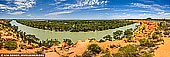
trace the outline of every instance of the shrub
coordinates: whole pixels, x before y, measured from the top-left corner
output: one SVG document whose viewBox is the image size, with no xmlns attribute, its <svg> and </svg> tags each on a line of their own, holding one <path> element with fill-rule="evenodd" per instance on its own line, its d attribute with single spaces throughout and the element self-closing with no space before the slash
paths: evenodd
<svg viewBox="0 0 170 57">
<path fill-rule="evenodd" d="M 152 42 L 148 39 L 142 38 L 144 39 L 140 39 L 139 41 L 141 46 L 152 47 L 154 47 L 155 46 L 153 42 Z"/>
<path fill-rule="evenodd" d="M 132 45 L 127 45 L 127 46 L 120 48 L 119 51 L 126 53 L 133 53 L 137 51 L 138 50 L 137 47 L 136 47 Z"/>
<path fill-rule="evenodd" d="M 101 57 L 113 57 L 109 54 L 106 54 Z"/>
<path fill-rule="evenodd" d="M 95 57 L 97 55 L 93 52 L 89 51 L 85 51 L 82 55 L 82 57 Z"/>
<path fill-rule="evenodd" d="M 153 54 L 149 53 L 146 53 L 146 52 L 141 56 L 144 57 L 153 57 Z"/>
<path fill-rule="evenodd" d="M 121 35 L 123 34 L 123 31 L 117 30 L 119 31 L 113 32 L 113 38 L 117 40 L 121 40 L 122 39 Z"/>
<path fill-rule="evenodd" d="M 119 49 L 120 53 L 115 55 L 115 56 L 126 57 L 139 57 L 139 55 L 137 51 L 138 51 L 138 48 L 136 46 L 130 45 L 128 45 Z"/>
<path fill-rule="evenodd" d="M 88 39 L 91 40 L 89 42 L 95 41 L 97 39 L 93 38 Z"/>
<path fill-rule="evenodd" d="M 39 47 L 44 46 L 49 48 L 50 47 L 54 45 L 57 45 L 61 43 L 56 39 L 54 39 L 48 40 L 48 39 L 45 41 L 43 40 L 38 43 Z"/>
<path fill-rule="evenodd" d="M 112 41 L 112 39 L 111 35 L 107 35 L 102 38 L 106 40 Z"/>
<path fill-rule="evenodd" d="M 15 41 L 9 41 L 5 42 L 5 48 L 8 50 L 15 50 L 17 47 L 17 42 Z"/>
<path fill-rule="evenodd" d="M 96 44 L 92 44 L 88 46 L 88 50 L 96 53 L 100 53 L 101 52 L 101 48 Z"/>
<path fill-rule="evenodd" d="M 2 48 L 3 44 L 3 43 L 0 39 L 0 50 Z"/>
<path fill-rule="evenodd" d="M 119 53 L 115 53 L 117 54 L 113 54 L 113 57 L 123 57 L 123 54 Z"/>
<path fill-rule="evenodd" d="M 101 42 L 105 42 L 105 40 L 101 39 L 99 40 L 100 44 Z"/>
<path fill-rule="evenodd" d="M 28 47 L 26 45 L 22 44 L 21 44 L 18 46 L 22 49 L 26 49 Z"/>
<path fill-rule="evenodd" d="M 65 41 L 62 41 L 66 43 L 70 46 L 74 43 L 69 39 L 63 39 Z"/>
<path fill-rule="evenodd" d="M 43 54 L 43 51 L 37 51 L 34 53 L 39 54 Z"/>
</svg>

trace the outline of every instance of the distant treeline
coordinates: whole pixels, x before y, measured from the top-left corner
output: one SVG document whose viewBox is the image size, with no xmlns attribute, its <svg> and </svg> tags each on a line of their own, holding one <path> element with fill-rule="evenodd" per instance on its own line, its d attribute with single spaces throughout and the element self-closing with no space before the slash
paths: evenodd
<svg viewBox="0 0 170 57">
<path fill-rule="evenodd" d="M 127 20 L 147 20 L 158 21 L 170 21 L 170 19 L 164 19 L 166 18 L 162 19 L 156 19 L 148 18 L 146 19 L 124 19 Z"/>
<path fill-rule="evenodd" d="M 16 20 L 17 22 L 22 24 L 25 25 L 36 28 L 47 30 L 63 31 L 78 32 L 82 31 L 81 32 L 96 31 L 100 31 L 104 30 L 113 29 L 124 26 L 129 25 L 135 23 L 133 22 L 132 22 L 124 20 L 44 20 L 46 21 L 40 20 Z"/>
</svg>

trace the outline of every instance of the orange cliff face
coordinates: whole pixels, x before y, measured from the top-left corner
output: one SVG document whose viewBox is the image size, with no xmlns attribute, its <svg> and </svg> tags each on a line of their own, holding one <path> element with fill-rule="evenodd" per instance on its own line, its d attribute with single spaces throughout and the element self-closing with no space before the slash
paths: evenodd
<svg viewBox="0 0 170 57">
<path fill-rule="evenodd" d="M 140 27 L 138 27 L 136 31 L 134 33 L 135 40 L 138 40 L 142 38 L 147 38 L 149 35 L 151 33 L 158 27 L 156 22 L 151 21 L 137 20 L 133 21 L 136 22 L 140 22 L 141 23 Z"/>
<path fill-rule="evenodd" d="M 8 20 L 2 19 L 1 18 L 0 23 L 5 24 L 11 22 Z"/>
</svg>

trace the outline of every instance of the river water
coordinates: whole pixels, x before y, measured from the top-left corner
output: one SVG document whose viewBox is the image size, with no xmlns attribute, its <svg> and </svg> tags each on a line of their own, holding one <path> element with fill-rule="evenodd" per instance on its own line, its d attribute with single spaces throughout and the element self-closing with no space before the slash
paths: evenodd
<svg viewBox="0 0 170 57">
<path fill-rule="evenodd" d="M 16 22 L 17 21 L 13 20 L 9 23 L 12 25 L 13 27 L 13 25 L 18 26 L 18 30 L 20 30 L 26 32 L 28 34 L 32 34 L 36 36 L 37 37 L 42 40 L 51 39 L 58 39 L 59 41 L 63 41 L 63 39 L 67 38 L 73 40 L 71 41 L 76 42 L 78 40 L 84 40 L 88 38 L 96 38 L 98 40 L 104 38 L 102 37 L 109 34 L 112 35 L 112 33 L 118 30 L 124 31 L 131 28 L 134 29 L 138 27 L 136 26 L 141 24 L 140 23 L 136 23 L 122 27 L 117 28 L 115 29 L 111 29 L 102 31 L 88 32 L 57 32 L 53 31 L 45 30 L 34 28 L 27 26 L 21 24 Z"/>
</svg>

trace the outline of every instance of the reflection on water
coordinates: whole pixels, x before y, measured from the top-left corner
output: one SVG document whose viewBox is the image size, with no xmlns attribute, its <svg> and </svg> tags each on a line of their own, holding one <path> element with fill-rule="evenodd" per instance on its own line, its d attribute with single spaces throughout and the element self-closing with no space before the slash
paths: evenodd
<svg viewBox="0 0 170 57">
<path fill-rule="evenodd" d="M 14 20 L 10 22 L 12 26 L 13 25 L 18 26 L 18 30 L 20 30 L 26 32 L 28 34 L 34 34 L 34 35 L 42 40 L 51 39 L 55 39 L 55 38 L 61 41 L 63 41 L 64 38 L 68 38 L 72 40 L 74 42 L 78 40 L 85 40 L 85 39 L 94 37 L 95 38 L 98 40 L 102 38 L 104 36 L 109 34 L 112 35 L 112 33 L 118 30 L 122 30 L 123 31 L 127 29 L 131 29 L 129 28 L 135 29 L 136 27 L 136 25 L 140 25 L 140 23 L 137 23 L 122 27 L 114 29 L 106 30 L 102 31 L 90 32 L 58 32 L 46 30 L 39 29 L 26 26 L 16 22 L 15 20 Z"/>
</svg>

